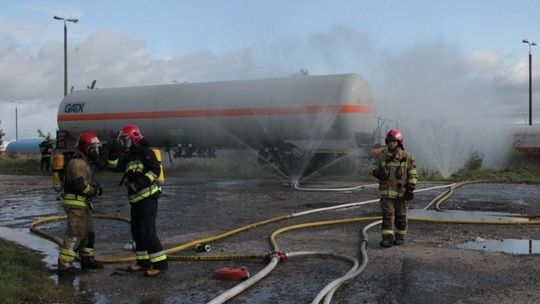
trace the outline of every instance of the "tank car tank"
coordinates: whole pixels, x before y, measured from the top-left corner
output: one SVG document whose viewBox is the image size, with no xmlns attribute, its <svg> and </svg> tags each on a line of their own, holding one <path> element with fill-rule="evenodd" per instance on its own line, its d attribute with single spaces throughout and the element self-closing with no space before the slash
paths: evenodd
<svg viewBox="0 0 540 304">
<path fill-rule="evenodd" d="M 79 133 L 91 129 L 103 140 L 113 139 L 122 126 L 129 123 L 138 125 L 152 146 L 176 149 L 178 157 L 215 156 L 215 151 L 222 149 L 250 149 L 258 151 L 260 163 L 275 162 L 283 167 L 307 154 L 325 158 L 329 155 L 341 155 L 371 144 L 377 124 L 371 89 L 363 78 L 355 74 L 345 74 L 264 79 L 158 85 L 73 91 L 65 97 L 58 109 L 58 124 L 60 132 L 56 138 L 65 139 L 65 148 L 71 148 Z"/>
</svg>

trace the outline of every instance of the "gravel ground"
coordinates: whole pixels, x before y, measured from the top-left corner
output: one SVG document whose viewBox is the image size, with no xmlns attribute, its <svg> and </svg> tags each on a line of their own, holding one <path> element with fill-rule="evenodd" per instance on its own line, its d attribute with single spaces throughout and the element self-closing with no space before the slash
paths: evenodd
<svg viewBox="0 0 540 304">
<path fill-rule="evenodd" d="M 337 291 L 333 299 L 335 303 L 540 303 L 540 266 L 538 254 L 521 255 L 460 249 L 457 244 L 478 239 L 540 239 L 540 225 L 484 225 L 415 222 L 410 221 L 407 245 L 382 249 L 378 245 L 380 232 L 378 226 L 368 232 L 368 263 L 364 272 Z M 158 231 L 164 246 L 168 248 L 262 220 L 306 210 L 373 199 L 377 196 L 375 189 L 341 192 L 299 192 L 277 180 L 235 180 L 192 178 L 168 178 L 164 186 L 158 213 Z M 214 270 L 223 266 L 244 265 L 253 276 L 267 264 L 262 260 L 246 261 L 192 262 L 171 262 L 169 271 L 156 278 L 148 279 L 139 274 L 113 275 L 122 264 L 108 264 L 104 269 L 59 281 L 59 284 L 72 284 L 82 303 L 205 303 L 238 283 L 213 279 Z M 341 260 L 321 257 L 291 258 L 277 266 L 269 276 L 227 303 L 309 303 L 326 284 L 348 271 L 350 264 Z M 0 226 L 12 228 L 27 228 L 37 217 L 64 214 L 47 177 L 0 175 L 1 213 Z M 539 186 L 522 184 L 472 184 L 458 188 L 443 207 L 450 210 L 511 212 L 540 216 Z M 212 251 L 200 254 L 191 248 L 176 254 L 198 256 L 248 254 L 262 254 L 272 249 L 268 239 L 272 232 L 282 227 L 314 221 L 348 218 L 379 214 L 378 204 L 374 203 L 346 210 L 322 212 L 272 223 L 211 243 Z M 287 252 L 310 250 L 360 256 L 361 230 L 368 222 L 362 222 L 291 231 L 278 237 L 279 247 Z M 124 257 L 131 254 L 122 247 L 131 239 L 127 223 L 108 220 L 96 220 L 97 243 L 96 252 L 98 258 Z M 104 195 L 94 204 L 96 212 L 128 217 L 129 211 L 123 188 L 117 186 L 120 177 L 107 174 L 99 177 L 104 187 Z M 411 207 L 420 210 L 444 189 L 418 194 Z M 357 185 L 350 182 L 313 182 L 302 187 L 348 187 Z M 62 237 L 66 225 L 62 222 L 42 226 L 45 231 Z M 420 187 L 432 186 L 436 183 L 422 183 Z"/>
</svg>

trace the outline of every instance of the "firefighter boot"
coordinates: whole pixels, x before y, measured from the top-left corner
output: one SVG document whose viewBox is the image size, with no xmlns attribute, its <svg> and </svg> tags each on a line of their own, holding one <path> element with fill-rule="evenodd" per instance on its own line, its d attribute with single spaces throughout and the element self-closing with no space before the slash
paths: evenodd
<svg viewBox="0 0 540 304">
<path fill-rule="evenodd" d="M 380 243 L 380 246 L 383 247 L 391 247 L 394 243 L 394 236 L 390 234 L 385 234 L 387 235 L 383 235 L 382 240 Z"/>
<path fill-rule="evenodd" d="M 90 269 L 103 269 L 103 265 L 100 263 L 96 261 L 94 257 L 81 257 L 81 269 L 85 270 Z"/>
<path fill-rule="evenodd" d="M 152 268 L 150 269 L 149 269 L 144 272 L 144 276 L 147 277 L 154 277 L 159 275 L 165 271 L 166 270 L 154 269 L 156 268 Z"/>
<path fill-rule="evenodd" d="M 164 272 L 168 269 L 168 263 L 166 259 L 155 263 L 153 263 L 152 267 L 144 272 L 144 276 L 147 277 L 154 277 L 159 275 Z"/>
<path fill-rule="evenodd" d="M 134 272 L 145 271 L 146 269 L 146 267 L 136 264 L 131 264 L 133 265 L 129 265 L 126 270 L 128 272 Z"/>
<path fill-rule="evenodd" d="M 75 258 L 77 257 L 77 253 L 72 250 L 73 244 L 77 241 L 69 242 L 69 239 L 68 242 L 64 241 L 64 244 L 60 250 L 58 258 L 58 274 L 79 274 L 82 270 L 74 265 Z"/>
<path fill-rule="evenodd" d="M 77 267 L 72 263 L 69 263 L 58 260 L 58 266 L 57 273 L 60 275 L 75 274 L 79 274 L 81 273 L 81 269 Z"/>
<path fill-rule="evenodd" d="M 138 260 L 136 264 L 129 265 L 126 270 L 128 272 L 134 272 L 145 271 L 151 268 L 151 265 L 149 260 Z"/>
<path fill-rule="evenodd" d="M 403 245 L 405 242 L 405 236 L 404 234 L 400 234 L 398 233 L 395 238 L 394 243 L 394 245 Z"/>
</svg>

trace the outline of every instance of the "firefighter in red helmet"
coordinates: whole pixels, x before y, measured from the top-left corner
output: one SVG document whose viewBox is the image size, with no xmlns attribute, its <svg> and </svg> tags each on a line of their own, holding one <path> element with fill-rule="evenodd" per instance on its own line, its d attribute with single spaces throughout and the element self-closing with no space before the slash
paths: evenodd
<svg viewBox="0 0 540 304">
<path fill-rule="evenodd" d="M 417 172 L 412 153 L 404 149 L 403 142 L 403 136 L 398 129 L 392 129 L 387 134 L 385 140 L 387 148 L 378 155 L 371 172 L 371 174 L 379 180 L 379 185 L 380 203 L 382 214 L 382 240 L 379 244 L 383 247 L 389 247 L 393 245 L 403 245 L 407 231 L 407 202 L 412 201 L 417 181 Z"/>
<path fill-rule="evenodd" d="M 117 172 L 125 172 L 122 180 L 126 187 L 131 208 L 131 230 L 136 249 L 136 264 L 131 265 L 126 269 L 130 272 L 144 271 L 144 275 L 148 277 L 156 276 L 168 268 L 167 258 L 156 232 L 156 220 L 158 204 L 158 200 L 161 190 L 157 180 L 161 172 L 161 168 L 156 156 L 149 146 L 140 130 L 137 126 L 129 124 L 123 127 L 120 131 L 116 142 L 109 146 L 108 166 Z M 119 158 L 121 149 L 125 157 Z"/>
<path fill-rule="evenodd" d="M 94 246 L 95 236 L 91 212 L 92 207 L 91 203 L 94 197 L 102 194 L 102 189 L 96 181 L 90 166 L 90 162 L 95 161 L 99 158 L 99 148 L 101 144 L 99 140 L 93 132 L 84 132 L 79 135 L 77 142 L 76 151 L 66 167 L 63 200 L 64 209 L 67 215 L 67 228 L 63 243 L 60 249 L 58 261 L 58 269 L 59 273 L 75 273 L 81 270 L 74 265 L 75 258 L 79 255 L 80 259 L 81 269 L 99 269 L 104 266 L 94 260 Z"/>
</svg>

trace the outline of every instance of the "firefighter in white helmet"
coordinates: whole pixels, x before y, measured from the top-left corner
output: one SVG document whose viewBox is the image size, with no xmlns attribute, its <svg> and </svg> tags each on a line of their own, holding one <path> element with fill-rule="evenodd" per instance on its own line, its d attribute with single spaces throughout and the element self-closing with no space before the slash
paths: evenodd
<svg viewBox="0 0 540 304">
<path fill-rule="evenodd" d="M 403 137 L 401 133 L 398 129 L 393 129 L 387 133 L 385 140 L 387 148 L 379 154 L 372 169 L 371 174 L 379 180 L 379 186 L 380 202 L 382 214 L 382 240 L 379 244 L 383 247 L 389 247 L 393 245 L 403 245 L 407 231 L 407 202 L 412 201 L 414 197 L 414 192 L 417 181 L 417 172 L 412 153 L 405 151 L 403 144 Z"/>
<path fill-rule="evenodd" d="M 58 268 L 59 274 L 66 273 L 76 273 L 81 270 L 74 265 L 74 261 L 78 255 L 80 259 L 82 269 L 99 269 L 104 267 L 94 259 L 94 247 L 95 235 L 91 212 L 92 207 L 91 202 L 94 197 L 102 194 L 102 188 L 96 181 L 91 170 L 89 162 L 98 159 L 99 155 L 99 148 L 101 144 L 99 140 L 93 132 L 84 132 L 79 135 L 77 143 L 77 150 L 70 161 L 67 163 L 66 170 L 63 200 L 64 209 L 67 215 L 67 228 L 63 243 L 59 253 L 58 264 Z"/>
</svg>

